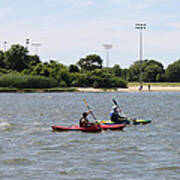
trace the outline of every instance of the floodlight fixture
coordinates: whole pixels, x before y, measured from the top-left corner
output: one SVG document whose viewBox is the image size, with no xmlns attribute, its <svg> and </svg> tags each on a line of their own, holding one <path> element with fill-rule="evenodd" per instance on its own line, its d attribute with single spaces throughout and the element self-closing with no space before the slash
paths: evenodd
<svg viewBox="0 0 180 180">
<path fill-rule="evenodd" d="M 42 45 L 41 43 L 32 43 L 31 45 L 35 47 L 35 54 L 38 55 L 38 47 Z"/>
</svg>

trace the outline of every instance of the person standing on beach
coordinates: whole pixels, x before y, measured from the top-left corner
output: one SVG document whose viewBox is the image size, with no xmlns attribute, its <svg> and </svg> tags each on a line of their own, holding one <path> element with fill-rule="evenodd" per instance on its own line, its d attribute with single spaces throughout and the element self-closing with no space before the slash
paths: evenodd
<svg viewBox="0 0 180 180">
<path fill-rule="evenodd" d="M 148 91 L 151 91 L 151 86 L 152 85 L 148 84 Z"/>
</svg>

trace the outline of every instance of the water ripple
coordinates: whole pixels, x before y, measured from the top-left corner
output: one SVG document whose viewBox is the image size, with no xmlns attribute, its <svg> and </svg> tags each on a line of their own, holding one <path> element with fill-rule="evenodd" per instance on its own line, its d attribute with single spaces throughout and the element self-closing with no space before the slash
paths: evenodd
<svg viewBox="0 0 180 180">
<path fill-rule="evenodd" d="M 3 163 L 7 165 L 28 165 L 32 162 L 27 159 L 23 158 L 16 158 L 14 159 L 10 159 L 2 160 L 2 164 Z"/>
<path fill-rule="evenodd" d="M 180 166 L 171 166 L 167 167 L 163 167 L 157 168 L 154 170 L 161 171 L 174 170 L 180 170 Z"/>
<path fill-rule="evenodd" d="M 0 110 L 1 117 L 0 120 L 0 153 L 1 157 L 0 164 L 0 179 L 9 179 L 13 180 L 22 179 L 42 179 L 47 180 L 52 179 L 56 180 L 60 179 L 65 180 L 108 180 L 110 179 L 117 180 L 121 179 L 126 180 L 139 179 L 137 180 L 172 179 L 180 179 L 179 169 L 180 170 L 179 162 L 180 148 L 179 142 L 180 128 L 180 93 L 157 93 L 153 92 L 149 93 L 120 93 L 113 93 L 27 93 L 23 94 L 19 93 L 1 93 Z M 112 98 L 116 98 L 125 113 L 132 117 L 152 120 L 152 124 L 125 127 L 124 131 L 105 131 L 101 133 L 91 134 L 93 133 L 71 132 L 54 133 L 51 129 L 51 125 L 76 125 L 83 111 L 87 111 L 87 109 L 83 102 L 84 97 L 98 119 L 108 119 L 112 104 Z M 95 122 L 92 117 L 88 116 L 89 120 Z"/>
</svg>

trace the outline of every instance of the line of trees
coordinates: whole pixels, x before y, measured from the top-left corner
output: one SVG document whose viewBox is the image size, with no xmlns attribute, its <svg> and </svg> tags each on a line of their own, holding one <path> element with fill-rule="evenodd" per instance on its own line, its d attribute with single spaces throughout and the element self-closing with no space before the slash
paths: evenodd
<svg viewBox="0 0 180 180">
<path fill-rule="evenodd" d="M 28 54 L 28 49 L 18 44 L 16 44 L 11 46 L 6 52 L 0 51 L 0 86 L 23 87 L 38 87 L 38 83 L 40 87 L 101 87 L 106 88 L 121 87 L 126 88 L 128 81 L 139 81 L 140 69 L 140 65 L 143 73 L 143 82 L 180 82 L 180 60 L 176 61 L 170 65 L 165 69 L 161 62 L 154 60 L 135 61 L 132 65 L 128 68 L 123 69 L 117 64 L 112 67 L 108 68 L 102 66 L 103 62 L 100 56 L 95 54 L 91 54 L 85 57 L 80 59 L 76 64 L 72 64 L 67 66 L 54 60 L 50 60 L 49 62 L 42 62 L 38 55 L 32 55 Z"/>
</svg>

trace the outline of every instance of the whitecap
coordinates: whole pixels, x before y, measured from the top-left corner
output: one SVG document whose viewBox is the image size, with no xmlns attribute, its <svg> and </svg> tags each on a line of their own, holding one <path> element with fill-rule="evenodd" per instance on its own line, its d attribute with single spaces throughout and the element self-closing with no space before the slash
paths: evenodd
<svg viewBox="0 0 180 180">
<path fill-rule="evenodd" d="M 13 127 L 12 126 L 10 123 L 6 122 L 0 122 L 0 130 L 7 131 L 5 130 L 9 130 Z"/>
</svg>

